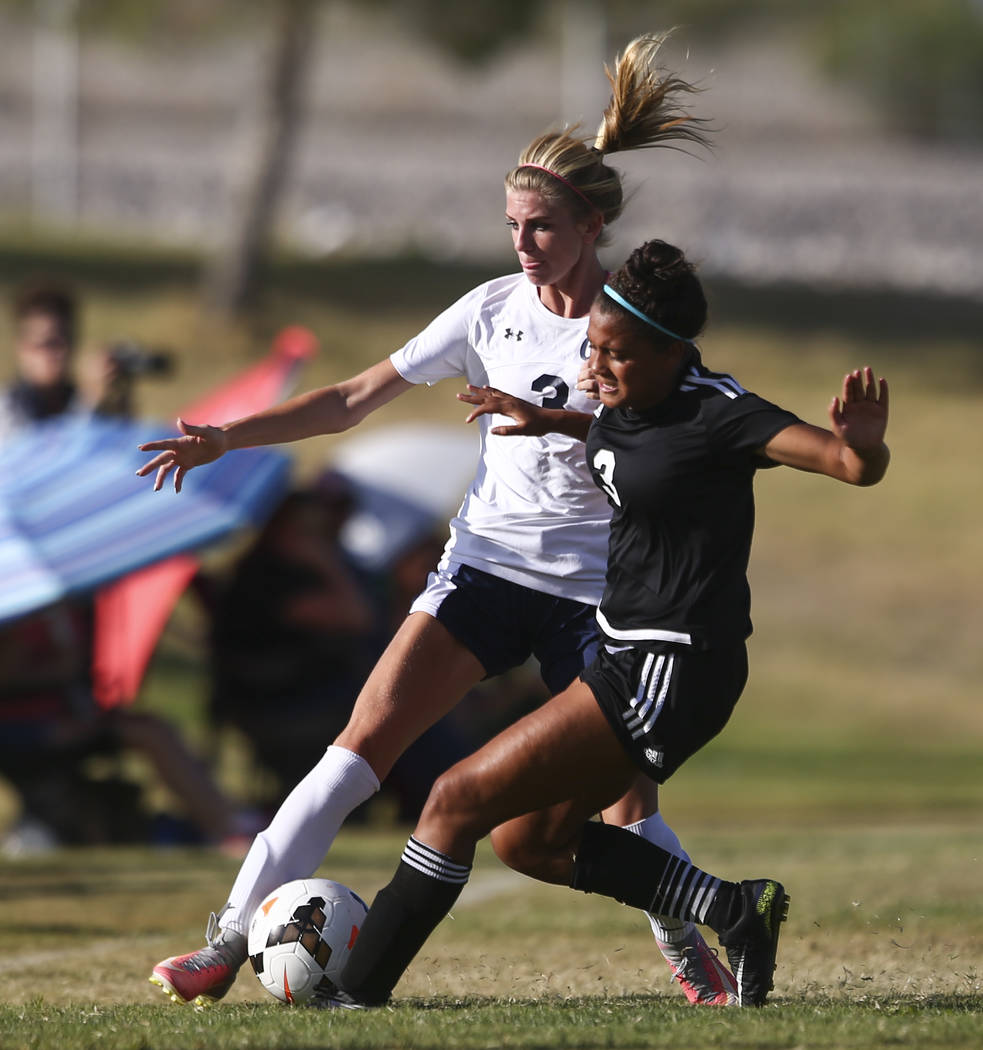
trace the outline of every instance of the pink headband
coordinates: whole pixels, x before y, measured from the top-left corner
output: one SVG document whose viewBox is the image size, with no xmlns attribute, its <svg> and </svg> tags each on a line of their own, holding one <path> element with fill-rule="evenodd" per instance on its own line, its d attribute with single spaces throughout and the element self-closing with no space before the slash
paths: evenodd
<svg viewBox="0 0 983 1050">
<path fill-rule="evenodd" d="M 531 168 L 545 172 L 565 185 L 579 197 L 594 211 L 600 211 L 597 207 L 582 191 L 566 178 L 554 171 L 542 165 L 530 163 L 518 165 L 523 168 Z"/>
</svg>

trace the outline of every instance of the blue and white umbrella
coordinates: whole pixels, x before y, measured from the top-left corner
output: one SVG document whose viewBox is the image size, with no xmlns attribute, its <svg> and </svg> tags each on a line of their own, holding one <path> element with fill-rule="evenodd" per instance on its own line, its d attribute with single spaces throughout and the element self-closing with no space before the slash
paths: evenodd
<svg viewBox="0 0 983 1050">
<path fill-rule="evenodd" d="M 181 552 L 200 549 L 238 528 L 262 524 L 281 499 L 289 483 L 290 460 L 272 449 L 234 451 L 190 473 L 180 495 L 167 488 L 154 493 L 151 480 L 136 477 L 135 471 L 148 460 L 137 445 L 161 437 L 161 424 L 108 419 L 96 416 L 72 415 L 34 426 L 0 450 L 0 624 L 65 597 L 90 592 L 113 579 Z"/>
</svg>

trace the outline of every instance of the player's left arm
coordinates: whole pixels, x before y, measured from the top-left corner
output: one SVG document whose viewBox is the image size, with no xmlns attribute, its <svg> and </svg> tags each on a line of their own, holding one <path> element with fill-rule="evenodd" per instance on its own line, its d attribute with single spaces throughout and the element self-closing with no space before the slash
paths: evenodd
<svg viewBox="0 0 983 1050">
<path fill-rule="evenodd" d="M 541 436 L 551 433 L 561 433 L 585 441 L 592 418 L 592 414 L 563 409 L 548 409 L 508 394 L 493 387 L 468 384 L 467 393 L 458 393 L 456 398 L 475 407 L 466 418 L 468 424 L 484 414 L 497 414 L 509 416 L 515 421 L 512 425 L 491 427 L 491 433 L 497 435 L 520 436 Z"/>
<path fill-rule="evenodd" d="M 833 398 L 829 408 L 831 430 L 800 422 L 785 428 L 771 438 L 761 451 L 771 460 L 805 471 L 820 473 L 850 484 L 868 486 L 879 482 L 887 470 L 890 454 L 884 440 L 888 417 L 888 385 L 885 379 L 875 379 L 871 369 L 867 367 L 847 374 L 844 378 L 841 394 Z"/>
</svg>

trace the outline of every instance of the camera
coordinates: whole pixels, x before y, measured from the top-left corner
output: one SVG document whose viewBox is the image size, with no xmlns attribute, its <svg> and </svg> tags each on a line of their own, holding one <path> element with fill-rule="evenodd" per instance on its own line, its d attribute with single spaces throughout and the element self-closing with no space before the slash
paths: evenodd
<svg viewBox="0 0 983 1050">
<path fill-rule="evenodd" d="M 169 375 L 174 369 L 174 354 L 164 349 L 148 347 L 134 341 L 119 341 L 111 346 L 108 352 L 111 360 L 126 378 L 147 377 L 157 377 Z"/>
</svg>

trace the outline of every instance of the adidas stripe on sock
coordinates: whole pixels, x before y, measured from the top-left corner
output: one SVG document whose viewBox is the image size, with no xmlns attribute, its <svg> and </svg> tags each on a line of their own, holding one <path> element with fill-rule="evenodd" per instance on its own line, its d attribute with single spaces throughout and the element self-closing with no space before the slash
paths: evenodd
<svg viewBox="0 0 983 1050">
<path fill-rule="evenodd" d="M 399 979 L 437 925 L 449 912 L 469 878 L 471 866 L 460 864 L 411 836 L 392 881 L 377 894 L 362 926 L 356 943 L 341 975 L 340 984 L 343 990 L 365 1005 L 379 1005 L 387 1001 Z"/>
<path fill-rule="evenodd" d="M 689 861 L 690 857 L 682 846 L 678 837 L 671 827 L 666 823 L 660 812 L 656 811 L 644 819 L 622 826 L 628 831 L 660 847 L 668 852 Z M 657 941 L 660 945 L 686 943 L 694 932 L 692 923 L 662 915 L 656 915 L 645 913 Z"/>
<path fill-rule="evenodd" d="M 715 899 L 723 890 L 729 899 L 735 884 L 724 882 L 688 862 L 620 828 L 589 821 L 584 827 L 581 843 L 576 856 L 570 885 L 585 892 L 600 893 L 651 913 L 704 924 L 708 912 Z"/>
<path fill-rule="evenodd" d="M 468 865 L 460 865 L 444 855 L 410 836 L 401 858 L 402 862 L 422 873 L 443 882 L 464 885 L 468 880 L 472 868 Z"/>
</svg>

